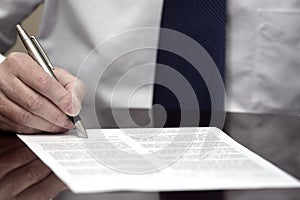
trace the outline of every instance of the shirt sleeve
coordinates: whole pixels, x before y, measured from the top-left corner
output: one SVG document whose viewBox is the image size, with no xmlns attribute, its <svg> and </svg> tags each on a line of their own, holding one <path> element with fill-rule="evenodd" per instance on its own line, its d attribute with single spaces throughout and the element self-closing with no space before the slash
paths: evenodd
<svg viewBox="0 0 300 200">
<path fill-rule="evenodd" d="M 16 37 L 16 32 L 15 25 L 23 21 L 23 19 L 27 17 L 42 1 L 43 0 L 32 0 L 28 1 L 18 0 L 1 0 L 0 3 L 0 53 L 3 54 L 15 43 Z M 0 61 L 1 59 L 4 56 L 0 56 Z"/>
<path fill-rule="evenodd" d="M 6 57 L 0 53 L 0 64 L 4 61 Z"/>
</svg>

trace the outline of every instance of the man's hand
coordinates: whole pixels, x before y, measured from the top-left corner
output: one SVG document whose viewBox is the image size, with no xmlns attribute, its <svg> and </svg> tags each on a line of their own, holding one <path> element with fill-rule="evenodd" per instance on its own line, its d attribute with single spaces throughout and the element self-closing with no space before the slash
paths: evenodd
<svg viewBox="0 0 300 200">
<path fill-rule="evenodd" d="M 37 158 L 33 152 L 27 147 L 15 136 L 0 136 L 0 200 L 19 199 L 48 199 L 53 198 L 60 192 L 68 188 L 52 173 L 48 167 Z"/>
<path fill-rule="evenodd" d="M 44 131 L 49 132 L 63 132 L 74 127 L 72 123 L 66 115 L 77 115 L 81 108 L 81 103 L 85 90 L 85 86 L 81 81 L 64 70 L 56 67 L 54 71 L 59 81 L 59 82 L 47 74 L 31 57 L 24 53 L 11 53 L 0 65 L 0 130 L 17 132 L 18 133 L 36 133 Z"/>
</svg>

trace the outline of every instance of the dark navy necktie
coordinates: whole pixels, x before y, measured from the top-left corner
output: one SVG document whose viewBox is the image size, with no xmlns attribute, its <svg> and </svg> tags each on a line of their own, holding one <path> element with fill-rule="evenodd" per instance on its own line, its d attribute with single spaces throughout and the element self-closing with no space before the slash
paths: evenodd
<svg viewBox="0 0 300 200">
<path fill-rule="evenodd" d="M 164 0 L 163 10 L 162 14 L 161 27 L 171 29 L 183 33 L 197 41 L 209 54 L 217 66 L 221 75 L 224 80 L 225 46 L 225 31 L 226 9 L 226 4 L 225 0 Z M 197 96 L 201 112 L 211 112 L 211 102 L 209 93 L 206 85 L 200 74 L 195 69 L 191 64 L 181 57 L 173 53 L 159 49 L 157 55 L 157 63 L 163 64 L 171 67 L 183 75 L 190 83 Z M 168 110 L 173 110 L 192 109 L 194 108 L 180 108 L 178 101 L 174 94 L 166 88 L 155 84 L 154 93 L 153 104 L 160 104 Z M 160 74 L 159 68 L 156 72 L 156 80 L 163 79 L 165 75 Z M 160 35 L 160 43 L 166 36 Z"/>
</svg>

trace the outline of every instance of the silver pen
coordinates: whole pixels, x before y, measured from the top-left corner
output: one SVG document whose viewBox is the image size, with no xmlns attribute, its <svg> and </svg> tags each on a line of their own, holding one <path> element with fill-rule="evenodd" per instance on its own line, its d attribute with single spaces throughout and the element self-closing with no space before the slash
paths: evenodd
<svg viewBox="0 0 300 200">
<path fill-rule="evenodd" d="M 54 73 L 54 67 L 43 49 L 37 40 L 34 36 L 29 36 L 22 27 L 18 24 L 16 27 L 18 33 L 23 43 L 23 44 L 27 50 L 28 53 L 45 71 L 47 73 L 58 81 L 58 80 Z M 68 116 L 69 118 L 74 124 L 76 128 L 81 134 L 84 137 L 88 138 L 87 132 L 82 123 L 79 115 L 75 116 Z"/>
</svg>

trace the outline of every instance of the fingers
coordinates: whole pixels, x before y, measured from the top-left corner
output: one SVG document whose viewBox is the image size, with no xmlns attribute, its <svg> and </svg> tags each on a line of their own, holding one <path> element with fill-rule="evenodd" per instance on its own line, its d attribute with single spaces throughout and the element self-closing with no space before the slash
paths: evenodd
<svg viewBox="0 0 300 200">
<path fill-rule="evenodd" d="M 3 63 L 9 67 L 6 68 L 12 68 L 9 73 L 15 74 L 17 78 L 19 78 L 22 82 L 38 92 L 47 98 L 56 105 L 64 112 L 70 115 L 74 115 L 73 107 L 75 109 L 77 104 L 73 105 L 72 96 L 70 92 L 62 86 L 66 84 L 72 83 L 70 82 L 75 82 L 76 78 L 70 75 L 64 70 L 60 70 L 61 74 L 58 76 L 63 77 L 59 79 L 64 81 L 63 85 L 49 75 L 32 59 L 28 55 L 21 53 L 12 53 L 7 57 Z M 59 71 L 58 68 L 54 71 Z M 68 80 L 62 80 L 66 78 Z"/>
<path fill-rule="evenodd" d="M 0 175 L 0 179 L 1 179 L 8 173 L 18 168 L 19 167 L 23 166 L 28 163 L 36 159 L 38 159 L 37 158 L 34 153 L 31 152 L 28 147 L 23 146 L 23 147 L 13 150 L 4 154 L 0 156 L 0 169 L 1 167 Z"/>
<path fill-rule="evenodd" d="M 75 115 L 79 114 L 80 108 L 81 110 L 81 105 L 84 95 L 86 91 L 86 87 L 84 83 L 80 80 L 69 73 L 63 69 L 59 68 L 55 68 L 55 73 L 59 81 L 63 86 L 72 96 L 73 105 L 75 105 L 75 107 L 73 109 Z"/>
<path fill-rule="evenodd" d="M 7 146 L 9 151 L 4 150 L 0 157 L 0 200 L 5 199 L 47 199 L 54 198 L 58 193 L 67 188 L 55 175 L 51 173 L 50 169 L 39 160 L 32 151 L 28 148 L 16 137 L 11 137 L 5 136 L 0 141 L 1 150 Z"/>
<path fill-rule="evenodd" d="M 53 124 L 59 127 L 70 129 L 74 127 L 74 126 L 65 113 L 64 113 L 46 98 L 30 88 L 22 83 L 20 80 L 16 79 L 11 81 L 12 87 L 4 90 L 7 97 L 14 102 L 16 102 L 22 107 L 26 110 L 30 111 L 31 113 L 40 117 L 47 121 L 48 126 L 53 126 Z M 38 126 L 34 128 L 39 128 Z M 44 130 L 43 128 L 39 130 Z"/>
<path fill-rule="evenodd" d="M 38 92 L 43 95 L 56 105 L 64 112 L 68 114 L 72 112 L 72 98 L 69 92 L 57 81 L 46 73 L 45 72 L 37 63 L 32 60 L 26 60 L 27 69 L 22 71 L 20 70 L 16 71 L 16 75 L 22 82 Z M 11 63 L 21 62 L 19 60 Z M 13 59 L 20 59 L 18 58 L 10 58 Z"/>
<path fill-rule="evenodd" d="M 0 107 L 0 112 L 8 119 L 17 123 L 15 124 L 19 124 L 23 126 L 14 125 L 9 129 L 16 129 L 13 131 L 20 133 L 25 133 L 22 131 L 29 131 L 27 130 L 22 128 L 22 126 L 49 132 L 62 132 L 66 130 L 66 129 L 57 126 L 51 123 L 50 123 L 42 118 L 31 113 L 21 107 L 3 96 L 3 95 L 0 94 L 0 101 L 2 105 Z"/>
<path fill-rule="evenodd" d="M 29 56 L 23 53 L 12 53 L 6 58 L 4 62 L 0 64 L 0 129 L 10 131 L 24 132 L 26 133 L 42 131 L 53 132 L 61 132 L 75 127 L 65 114 L 71 115 L 73 116 L 78 114 L 81 108 L 81 103 L 86 89 L 82 82 L 64 70 L 56 67 L 55 72 L 60 83 L 49 75 Z M 16 127 L 13 126 L 15 122 Z"/>
<path fill-rule="evenodd" d="M 0 193 L 3 194 L 9 194 L 9 196 L 15 196 L 31 186 L 39 182 L 49 175 L 51 173 L 50 169 L 45 166 L 41 161 L 37 159 L 30 163 L 13 171 L 12 171 L 3 178 L 0 183 Z"/>
<path fill-rule="evenodd" d="M 1 114 L 1 105 L 0 107 L 0 122 L 1 126 L 0 126 L 2 131 L 6 131 L 10 132 L 19 133 L 28 134 L 39 133 L 42 131 L 40 130 L 34 129 L 17 123 L 17 122 L 9 120 L 6 115 L 5 117 L 2 112 Z"/>
<path fill-rule="evenodd" d="M 25 199 L 23 200 L 31 199 L 35 199 L 44 200 L 42 199 L 48 200 L 53 198 L 57 196 L 59 193 L 60 192 L 67 189 L 67 188 L 52 172 L 48 177 L 38 184 L 34 185 L 18 195 L 17 194 L 17 199 Z"/>
</svg>

